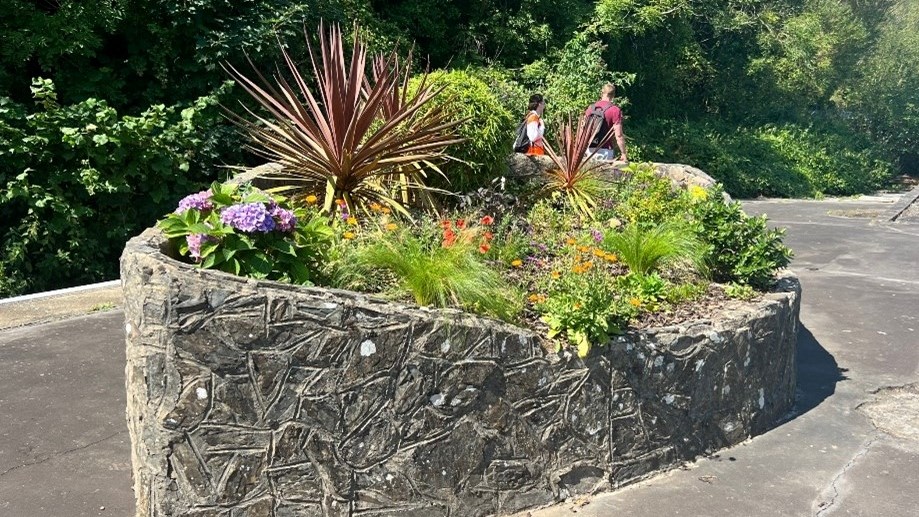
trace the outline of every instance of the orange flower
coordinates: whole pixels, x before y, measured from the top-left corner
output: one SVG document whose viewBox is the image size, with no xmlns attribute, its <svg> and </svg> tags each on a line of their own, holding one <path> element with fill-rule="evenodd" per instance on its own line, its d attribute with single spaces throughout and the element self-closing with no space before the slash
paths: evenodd
<svg viewBox="0 0 919 517">
<path fill-rule="evenodd" d="M 566 241 L 566 244 L 570 245 L 574 245 L 576 243 L 575 239 L 569 237 Z"/>
<path fill-rule="evenodd" d="M 370 206 L 371 210 L 375 212 L 380 211 L 382 207 L 379 203 L 375 202 L 372 202 Z"/>
<path fill-rule="evenodd" d="M 397 225 L 394 223 L 389 223 L 385 225 L 385 228 L 389 231 L 394 231 L 397 229 Z"/>
<path fill-rule="evenodd" d="M 348 225 L 357 225 L 357 220 L 356 218 L 352 216 L 353 217 L 349 217 L 346 222 L 347 222 Z"/>
<path fill-rule="evenodd" d="M 388 207 L 383 206 L 381 209 L 382 213 L 386 214 L 390 214 L 391 213 L 391 209 Z"/>
<path fill-rule="evenodd" d="M 451 228 L 453 223 L 449 220 L 443 220 L 439 223 L 441 227 L 446 230 Z"/>
<path fill-rule="evenodd" d="M 587 252 L 590 250 L 590 247 L 586 246 L 578 246 L 577 250 L 580 252 L 586 253 Z"/>
<path fill-rule="evenodd" d="M 487 243 L 482 243 L 479 247 L 479 251 L 483 254 L 487 253 L 490 249 L 490 245 Z"/>
<path fill-rule="evenodd" d="M 350 240 L 355 238 L 355 233 L 348 231 L 343 233 L 343 238 L 346 239 Z"/>
<path fill-rule="evenodd" d="M 520 267 L 523 265 L 523 261 L 519 259 L 516 259 L 511 262 L 511 266 L 516 267 Z"/>
<path fill-rule="evenodd" d="M 551 273 L 551 277 L 554 279 L 558 279 L 561 277 L 561 273 L 558 271 L 552 271 Z"/>
<path fill-rule="evenodd" d="M 629 304 L 635 307 L 640 307 L 642 303 L 640 299 L 636 297 L 632 297 L 629 301 Z"/>
<path fill-rule="evenodd" d="M 485 215 L 487 216 L 482 217 L 480 221 L 480 224 L 485 225 L 490 225 L 494 222 L 494 218 L 489 215 Z"/>
<path fill-rule="evenodd" d="M 456 222 L 456 227 L 461 229 L 465 228 L 466 224 L 464 219 L 457 219 Z"/>
<path fill-rule="evenodd" d="M 587 270 L 580 264 L 576 264 L 572 267 L 572 271 L 577 274 L 581 274 Z"/>
<path fill-rule="evenodd" d="M 484 231 L 483 237 L 485 241 L 490 241 L 493 239 L 493 235 L 492 232 L 486 231 L 485 233 Z"/>
<path fill-rule="evenodd" d="M 586 261 L 588 262 L 584 262 L 583 265 L 584 271 L 586 271 L 592 268 L 593 266 L 593 262 L 591 261 Z"/>
<path fill-rule="evenodd" d="M 618 256 L 612 253 L 607 253 L 604 258 L 610 263 L 614 263 L 618 261 Z"/>
<path fill-rule="evenodd" d="M 345 201 L 342 199 L 336 199 L 335 202 L 337 205 L 341 207 L 346 205 Z"/>
<path fill-rule="evenodd" d="M 574 309 L 576 310 L 580 309 L 582 305 L 581 304 L 576 302 L 573 306 Z"/>
<path fill-rule="evenodd" d="M 311 205 L 316 203 L 318 199 L 316 195 L 311 194 L 305 197 L 305 199 L 306 203 Z"/>
<path fill-rule="evenodd" d="M 536 303 L 539 299 L 539 295 L 534 293 L 534 294 L 529 295 L 528 300 L 533 303 Z"/>
<path fill-rule="evenodd" d="M 598 248 L 594 248 L 593 250 L 593 254 L 598 257 L 604 257 L 606 254 L 606 252 Z"/>
<path fill-rule="evenodd" d="M 451 247 L 455 243 L 456 237 L 455 232 L 451 229 L 446 229 L 443 233 L 443 247 Z"/>
</svg>

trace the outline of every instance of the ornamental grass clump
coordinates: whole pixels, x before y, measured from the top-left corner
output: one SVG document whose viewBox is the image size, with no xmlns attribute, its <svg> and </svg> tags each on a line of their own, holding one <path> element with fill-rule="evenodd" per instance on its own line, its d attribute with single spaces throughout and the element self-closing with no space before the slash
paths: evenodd
<svg viewBox="0 0 919 517">
<path fill-rule="evenodd" d="M 686 225 L 672 220 L 652 227 L 643 226 L 636 223 L 628 224 L 620 232 L 608 232 L 603 239 L 603 248 L 617 254 L 619 258 L 634 274 L 645 275 L 660 270 L 665 266 L 683 264 L 688 266 L 696 272 L 704 274 L 706 270 L 704 258 L 705 249 L 702 243 Z"/>
<path fill-rule="evenodd" d="M 487 216 L 477 225 L 462 219 L 440 221 L 440 238 L 433 240 L 417 235 L 407 229 L 386 229 L 367 238 L 364 245 L 355 249 L 352 255 L 353 267 L 371 272 L 382 269 L 393 275 L 398 292 L 410 295 L 418 305 L 440 307 L 456 307 L 514 322 L 522 307 L 522 294 L 503 279 L 501 275 L 485 261 L 484 257 L 490 250 L 491 235 L 483 221 L 491 222 Z"/>
<path fill-rule="evenodd" d="M 205 269 L 216 269 L 238 275 L 303 284 L 312 284 L 318 280 L 325 253 L 332 240 L 333 232 L 325 217 L 321 216 L 314 210 L 290 207 L 284 199 L 247 186 L 225 185 L 214 183 L 211 189 L 187 196 L 180 201 L 177 210 L 158 223 L 180 256 Z"/>
</svg>

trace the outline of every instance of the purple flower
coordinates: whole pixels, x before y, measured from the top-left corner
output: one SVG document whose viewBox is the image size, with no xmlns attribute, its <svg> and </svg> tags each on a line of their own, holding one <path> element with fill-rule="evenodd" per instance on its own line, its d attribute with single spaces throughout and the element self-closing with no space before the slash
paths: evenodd
<svg viewBox="0 0 919 517">
<path fill-rule="evenodd" d="M 180 201 L 175 212 L 177 214 L 181 214 L 190 209 L 196 209 L 201 211 L 213 209 L 213 205 L 210 200 L 212 193 L 209 189 L 198 193 L 187 196 Z"/>
<path fill-rule="evenodd" d="M 277 224 L 277 229 L 283 232 L 289 232 L 293 230 L 297 220 L 295 214 L 290 210 L 284 209 L 276 205 L 270 210 L 270 215 L 274 218 Z"/>
<path fill-rule="evenodd" d="M 187 241 L 190 256 L 196 260 L 200 260 L 201 256 L 201 247 L 204 242 L 214 240 L 206 234 L 190 234 L 186 236 L 186 243 Z"/>
<path fill-rule="evenodd" d="M 221 222 L 234 228 L 248 233 L 257 232 L 266 233 L 272 231 L 276 225 L 275 221 L 266 207 L 264 203 L 248 203 L 229 206 L 222 211 L 220 216 Z"/>
<path fill-rule="evenodd" d="M 602 232 L 596 229 L 591 229 L 591 234 L 595 242 L 600 242 L 603 240 L 603 236 Z"/>
</svg>

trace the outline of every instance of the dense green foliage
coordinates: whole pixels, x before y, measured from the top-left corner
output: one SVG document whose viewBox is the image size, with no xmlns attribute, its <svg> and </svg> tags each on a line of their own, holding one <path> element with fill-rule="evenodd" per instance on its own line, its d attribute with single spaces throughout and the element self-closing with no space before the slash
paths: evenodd
<svg viewBox="0 0 919 517">
<path fill-rule="evenodd" d="M 37 80 L 32 87 L 37 107 L 31 114 L 22 106 L 0 98 L 0 255 L 5 273 L 0 276 L 0 296 L 55 288 L 117 276 L 117 260 L 126 239 L 153 223 L 163 213 L 171 210 L 176 200 L 212 176 L 211 166 L 220 159 L 216 135 L 201 132 L 215 117 L 216 96 L 203 97 L 183 109 L 154 105 L 137 116 L 121 115 L 103 100 L 90 99 L 71 105 L 59 105 L 53 84 L 48 80 Z"/>
<path fill-rule="evenodd" d="M 222 64 L 245 65 L 248 56 L 259 70 L 271 70 L 279 57 L 278 37 L 298 62 L 306 62 L 307 37 L 315 47 L 319 21 L 338 22 L 350 31 L 354 20 L 373 51 L 414 45 L 417 68 L 443 69 L 450 82 L 457 114 L 470 117 L 469 144 L 459 151 L 474 167 L 452 164 L 455 187 L 466 190 L 498 173 L 502 154 L 512 137 L 510 127 L 522 117 L 529 92 L 546 93 L 548 140 L 554 143 L 561 120 L 595 100 L 601 83 L 617 82 L 632 159 L 684 162 L 713 174 L 736 197 L 763 195 L 802 196 L 861 193 L 883 186 L 894 172 L 917 172 L 919 156 L 919 0 L 759 0 L 755 2 L 712 2 L 681 0 L 437 0 L 187 0 L 63 0 L 52 2 L 5 0 L 0 21 L 0 193 L 0 296 L 113 277 L 122 242 L 182 196 L 217 180 L 219 164 L 254 164 L 258 160 L 241 152 L 240 138 L 214 108 L 216 100 L 235 109 L 241 88 L 226 89 Z M 54 85 L 56 97 L 34 98 L 32 82 L 41 76 L 38 96 Z"/>
</svg>

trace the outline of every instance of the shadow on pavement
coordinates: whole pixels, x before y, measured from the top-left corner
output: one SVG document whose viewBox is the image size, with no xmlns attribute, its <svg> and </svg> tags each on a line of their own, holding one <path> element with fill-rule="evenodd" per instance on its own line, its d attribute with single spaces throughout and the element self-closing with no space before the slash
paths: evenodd
<svg viewBox="0 0 919 517">
<path fill-rule="evenodd" d="M 797 384 L 796 403 L 789 418 L 794 418 L 808 412 L 834 393 L 837 382 L 848 379 L 845 375 L 846 369 L 840 368 L 832 355 L 824 348 L 820 344 L 806 326 L 801 325 L 798 331 L 797 351 L 796 356 Z"/>
</svg>

